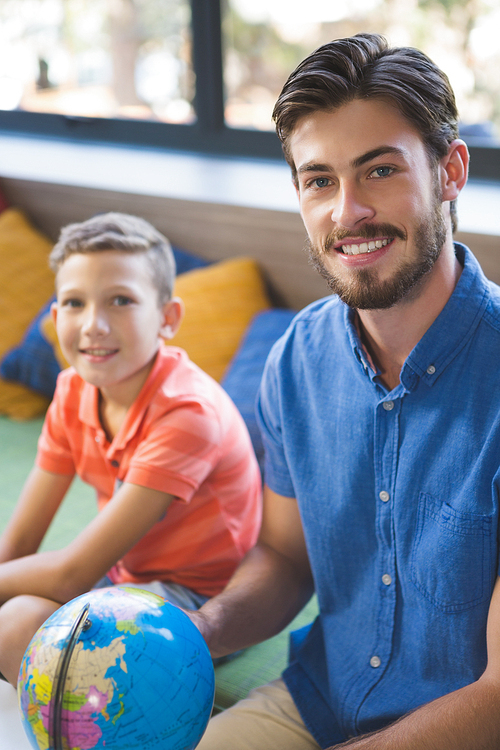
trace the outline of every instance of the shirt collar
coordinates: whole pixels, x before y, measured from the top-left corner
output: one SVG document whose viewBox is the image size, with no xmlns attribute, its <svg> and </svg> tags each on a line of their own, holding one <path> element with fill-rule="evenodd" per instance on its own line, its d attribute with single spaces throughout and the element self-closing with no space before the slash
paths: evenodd
<svg viewBox="0 0 500 750">
<path fill-rule="evenodd" d="M 459 281 L 445 307 L 409 355 L 403 366 L 401 373 L 401 384 L 406 392 L 411 392 L 417 385 L 420 379 L 431 388 L 439 376 L 471 338 L 479 323 L 488 301 L 489 294 L 487 282 L 479 264 L 469 249 L 463 244 L 455 242 L 455 253 L 463 268 Z M 371 379 L 377 385 L 375 379 L 379 373 L 373 366 L 362 344 L 356 324 L 356 312 L 345 304 L 345 322 L 350 343 L 357 360 Z"/>
<path fill-rule="evenodd" d="M 487 281 L 478 262 L 468 248 L 460 243 L 455 243 L 456 256 L 463 267 L 462 273 L 451 297 L 435 321 L 409 355 L 402 369 L 401 380 L 408 390 L 413 390 L 419 378 L 431 388 L 440 375 L 468 342 L 473 335 L 481 319 L 488 302 L 489 294 Z"/>
<path fill-rule="evenodd" d="M 182 354 L 181 350 L 161 344 L 153 367 L 137 398 L 130 408 L 118 433 L 112 442 L 113 450 L 122 450 L 136 432 L 143 418 L 145 408 L 150 401 L 153 395 L 164 381 L 167 374 L 175 365 Z M 96 430 L 99 435 L 105 436 L 99 417 L 99 393 L 98 388 L 84 381 L 79 408 L 79 417 L 82 422 Z"/>
</svg>

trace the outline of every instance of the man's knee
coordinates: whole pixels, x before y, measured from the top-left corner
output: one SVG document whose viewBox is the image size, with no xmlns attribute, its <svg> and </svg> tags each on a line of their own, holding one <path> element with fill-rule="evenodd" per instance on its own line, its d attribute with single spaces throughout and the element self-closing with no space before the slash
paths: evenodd
<svg viewBox="0 0 500 750">
<path fill-rule="evenodd" d="M 248 697 L 238 702 L 232 707 L 213 717 L 208 726 L 205 734 L 198 746 L 198 750 L 320 750 L 319 746 L 307 730 L 283 681 L 278 680 L 251 691 Z"/>
</svg>

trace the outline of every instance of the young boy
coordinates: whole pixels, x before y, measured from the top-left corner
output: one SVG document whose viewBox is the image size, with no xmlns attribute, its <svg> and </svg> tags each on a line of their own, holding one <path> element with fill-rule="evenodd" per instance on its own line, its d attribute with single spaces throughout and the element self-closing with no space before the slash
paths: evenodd
<svg viewBox="0 0 500 750">
<path fill-rule="evenodd" d="M 36 463 L 22 491 L 16 510 L 0 539 L 0 671 L 15 686 L 22 656 L 34 632 L 58 606 L 97 585 L 131 583 L 152 590 L 184 608 L 196 609 L 211 596 L 221 591 L 244 554 L 256 541 L 261 515 L 261 483 L 259 470 L 243 420 L 223 389 L 189 360 L 185 352 L 162 343 L 178 330 L 183 314 L 182 300 L 171 296 L 176 268 L 169 242 L 147 222 L 136 217 L 111 212 L 64 228 L 49 260 L 56 275 L 57 300 L 51 309 L 62 350 L 71 367 L 60 374 L 53 402 L 49 408 L 39 442 Z M 35 554 L 75 474 L 96 488 L 100 513 L 65 549 Z"/>
</svg>

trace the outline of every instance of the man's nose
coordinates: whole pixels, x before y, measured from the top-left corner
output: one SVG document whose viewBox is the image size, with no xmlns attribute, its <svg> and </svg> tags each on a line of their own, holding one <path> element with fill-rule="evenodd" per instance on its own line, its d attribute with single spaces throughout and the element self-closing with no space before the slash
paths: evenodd
<svg viewBox="0 0 500 750">
<path fill-rule="evenodd" d="M 333 223 L 338 226 L 349 230 L 354 229 L 360 224 L 368 220 L 373 220 L 375 216 L 375 210 L 368 198 L 366 192 L 360 185 L 353 181 L 341 183 L 333 199 L 333 204 L 331 208 L 331 218 Z"/>
</svg>

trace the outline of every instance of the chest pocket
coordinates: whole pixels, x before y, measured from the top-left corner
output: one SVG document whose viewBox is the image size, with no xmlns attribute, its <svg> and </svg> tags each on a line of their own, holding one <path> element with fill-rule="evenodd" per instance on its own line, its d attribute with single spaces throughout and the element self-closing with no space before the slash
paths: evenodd
<svg viewBox="0 0 500 750">
<path fill-rule="evenodd" d="M 421 493 L 419 500 L 416 535 L 411 557 L 410 573 L 413 584 L 437 608 L 445 612 L 453 613 L 473 607 L 491 596 L 491 588 L 494 575 L 492 553 L 492 517 L 457 511 L 446 503 L 440 503 L 428 494 Z"/>
</svg>

